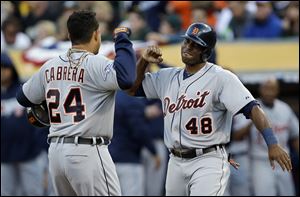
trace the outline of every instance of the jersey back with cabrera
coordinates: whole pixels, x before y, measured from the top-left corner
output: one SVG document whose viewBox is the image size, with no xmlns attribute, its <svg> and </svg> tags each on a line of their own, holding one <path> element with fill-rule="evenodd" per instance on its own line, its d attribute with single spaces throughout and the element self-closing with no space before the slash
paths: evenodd
<svg viewBox="0 0 300 197">
<path fill-rule="evenodd" d="M 68 19 L 67 26 L 72 46 L 67 52 L 46 62 L 22 87 L 17 95 L 17 99 L 22 106 L 29 107 L 40 104 L 46 100 L 50 123 L 50 131 L 48 137 L 50 143 L 49 152 L 49 164 L 50 174 L 56 194 L 70 196 L 81 195 L 86 196 L 95 195 L 99 196 L 122 195 L 115 167 L 107 147 L 113 134 L 113 122 L 116 90 L 131 88 L 136 76 L 135 71 L 136 57 L 129 39 L 130 32 L 128 28 L 117 28 L 114 32 L 115 49 L 116 55 L 115 59 L 111 60 L 102 55 L 97 54 L 101 43 L 101 35 L 98 22 L 93 11 L 75 11 Z"/>
</svg>

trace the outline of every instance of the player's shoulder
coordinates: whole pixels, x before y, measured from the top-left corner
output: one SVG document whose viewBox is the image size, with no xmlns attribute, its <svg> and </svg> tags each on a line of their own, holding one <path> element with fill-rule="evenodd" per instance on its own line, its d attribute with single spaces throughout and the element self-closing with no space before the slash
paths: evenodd
<svg viewBox="0 0 300 197">
<path fill-rule="evenodd" d="M 99 61 L 106 61 L 104 62 L 109 61 L 114 61 L 105 56 L 101 54 L 95 54 L 97 55 L 91 54 L 89 54 L 87 58 L 92 61 L 98 62 Z"/>
<path fill-rule="evenodd" d="M 275 99 L 274 103 L 275 101 L 275 106 L 277 106 L 280 110 L 281 111 L 285 110 L 286 111 L 292 111 L 290 106 L 285 102 L 281 100 L 277 99 Z"/>
<path fill-rule="evenodd" d="M 69 62 L 66 60 L 62 59 L 61 55 L 60 55 L 56 57 L 54 57 L 48 60 L 42 65 L 41 69 L 45 69 L 49 67 L 53 67 L 61 65 L 65 62 Z"/>
<path fill-rule="evenodd" d="M 212 64 L 211 71 L 212 72 L 218 76 L 218 78 L 226 80 L 233 79 L 237 79 L 237 77 L 235 73 L 233 73 L 233 71 L 227 67 L 221 66 L 222 65 Z"/>
<path fill-rule="evenodd" d="M 159 70 L 158 72 L 162 74 L 172 74 L 170 75 L 174 74 L 179 73 L 182 69 L 183 68 L 171 67 L 169 68 L 164 68 Z"/>
</svg>

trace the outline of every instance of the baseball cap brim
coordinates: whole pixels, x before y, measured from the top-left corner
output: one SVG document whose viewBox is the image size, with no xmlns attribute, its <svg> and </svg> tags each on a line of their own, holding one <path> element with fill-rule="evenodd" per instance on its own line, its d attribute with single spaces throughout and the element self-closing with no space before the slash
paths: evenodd
<svg viewBox="0 0 300 197">
<path fill-rule="evenodd" d="M 202 39 L 193 37 L 188 35 L 181 35 L 181 37 L 189 39 L 203 47 L 207 47 L 207 45 Z"/>
</svg>

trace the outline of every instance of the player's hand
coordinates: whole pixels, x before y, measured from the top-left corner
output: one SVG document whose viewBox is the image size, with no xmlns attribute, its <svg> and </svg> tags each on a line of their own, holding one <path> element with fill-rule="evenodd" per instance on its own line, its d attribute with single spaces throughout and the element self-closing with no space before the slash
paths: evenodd
<svg viewBox="0 0 300 197">
<path fill-rule="evenodd" d="M 277 144 L 273 144 L 275 145 L 270 145 L 268 148 L 269 159 L 273 170 L 275 169 L 275 165 L 274 160 L 278 162 L 284 172 L 286 169 L 289 173 L 292 169 L 292 166 L 290 158 L 287 152 Z"/>
<path fill-rule="evenodd" d="M 128 36 L 129 38 L 131 34 L 131 30 L 129 28 L 125 27 L 117 27 L 119 28 L 115 28 L 113 33 L 113 37 L 115 41 L 117 37 L 117 36 L 122 33 L 126 33 Z"/>
<path fill-rule="evenodd" d="M 142 58 L 148 62 L 151 63 L 161 63 L 163 61 L 162 54 L 158 46 L 149 46 L 148 48 L 143 51 Z"/>
<path fill-rule="evenodd" d="M 144 112 L 147 119 L 153 119 L 158 117 L 162 115 L 162 111 L 158 105 L 154 104 L 150 105 L 149 105 L 145 108 L 145 112 Z"/>
</svg>

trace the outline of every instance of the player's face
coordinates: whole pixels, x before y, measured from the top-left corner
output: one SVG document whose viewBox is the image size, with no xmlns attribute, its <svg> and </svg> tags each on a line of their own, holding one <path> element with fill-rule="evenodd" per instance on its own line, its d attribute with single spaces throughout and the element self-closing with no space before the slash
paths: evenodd
<svg viewBox="0 0 300 197">
<path fill-rule="evenodd" d="M 185 38 L 182 44 L 181 49 L 181 54 L 182 60 L 186 65 L 191 66 L 198 65 L 196 64 L 202 63 L 201 53 L 205 49 L 199 45 L 191 40 L 187 38 Z"/>
<path fill-rule="evenodd" d="M 264 103 L 269 105 L 273 105 L 273 103 L 277 96 L 279 92 L 279 87 L 278 82 L 273 80 L 270 80 L 261 85 L 260 90 L 260 94 L 261 98 Z"/>
</svg>

